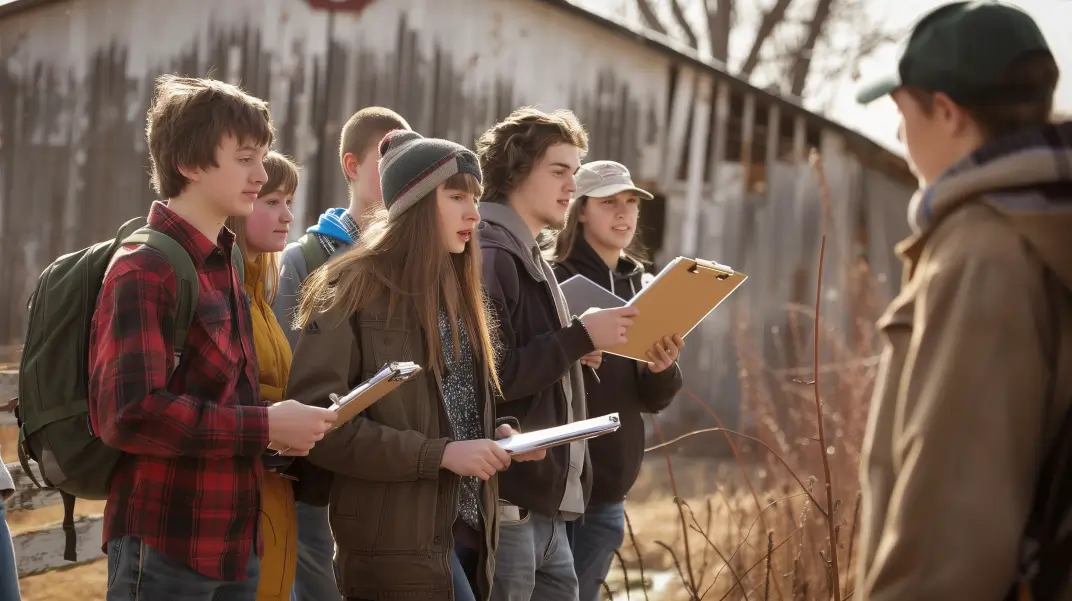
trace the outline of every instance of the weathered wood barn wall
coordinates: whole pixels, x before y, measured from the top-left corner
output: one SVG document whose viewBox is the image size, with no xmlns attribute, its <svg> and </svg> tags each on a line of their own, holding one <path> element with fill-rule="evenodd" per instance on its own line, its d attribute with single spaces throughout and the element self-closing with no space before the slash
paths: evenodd
<svg viewBox="0 0 1072 601">
<path fill-rule="evenodd" d="M 590 158 L 624 161 L 660 197 L 642 210 L 646 241 L 656 250 L 657 266 L 680 254 L 710 258 L 750 274 L 748 282 L 691 337 L 685 364 L 689 389 L 726 408 L 735 405 L 737 370 L 732 325 L 746 307 L 755 340 L 768 360 L 785 365 L 776 340 L 789 302 L 807 301 L 813 289 L 821 219 L 816 182 L 805 160 L 808 147 L 822 150 L 831 185 L 825 311 L 831 328 L 852 328 L 848 283 L 857 260 L 868 262 L 880 297 L 889 299 L 899 280 L 891 245 L 907 231 L 904 214 L 912 183 L 902 161 L 857 134 L 732 77 L 677 46 L 585 12 L 564 0 L 182 0 L 10 0 L 0 3 L 0 345 L 19 343 L 25 328 L 25 303 L 42 268 L 55 256 L 111 236 L 124 219 L 144 213 L 153 196 L 148 183 L 143 119 L 156 75 L 171 72 L 227 79 L 270 101 L 279 131 L 279 147 L 305 165 L 296 205 L 299 225 L 309 225 L 322 209 L 347 202 L 336 153 L 340 127 L 357 108 L 382 104 L 398 110 L 421 132 L 471 145 L 485 128 L 520 104 L 572 108 L 591 132 Z"/>
</svg>

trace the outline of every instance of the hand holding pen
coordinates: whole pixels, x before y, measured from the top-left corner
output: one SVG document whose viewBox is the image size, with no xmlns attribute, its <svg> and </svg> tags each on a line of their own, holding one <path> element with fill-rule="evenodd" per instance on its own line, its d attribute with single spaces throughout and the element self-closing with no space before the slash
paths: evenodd
<svg viewBox="0 0 1072 601">
<path fill-rule="evenodd" d="M 585 355 L 580 359 L 580 363 L 584 366 L 588 367 L 597 384 L 601 382 L 597 371 L 601 364 L 603 356 L 602 355 L 602 351 L 597 350 Z"/>
</svg>

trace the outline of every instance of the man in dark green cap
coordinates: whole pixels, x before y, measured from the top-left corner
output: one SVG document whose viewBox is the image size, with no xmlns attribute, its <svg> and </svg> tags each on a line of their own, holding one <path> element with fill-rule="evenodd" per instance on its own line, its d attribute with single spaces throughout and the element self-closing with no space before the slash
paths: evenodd
<svg viewBox="0 0 1072 601">
<path fill-rule="evenodd" d="M 1069 599 L 1070 534 L 1060 534 L 1055 519 L 1068 519 L 1072 491 L 1072 430 L 1068 411 L 1072 393 L 1072 240 L 1072 123 L 1052 123 L 1053 99 L 1059 68 L 1039 28 L 1027 14 L 1005 2 L 981 1 L 949 3 L 928 14 L 913 28 L 892 73 L 860 91 L 861 103 L 890 94 L 901 114 L 900 136 L 921 186 L 910 203 L 908 218 L 914 234 L 897 246 L 905 265 L 901 292 L 878 322 L 885 342 L 863 449 L 861 535 L 855 601 L 997 601 L 1010 598 Z"/>
</svg>

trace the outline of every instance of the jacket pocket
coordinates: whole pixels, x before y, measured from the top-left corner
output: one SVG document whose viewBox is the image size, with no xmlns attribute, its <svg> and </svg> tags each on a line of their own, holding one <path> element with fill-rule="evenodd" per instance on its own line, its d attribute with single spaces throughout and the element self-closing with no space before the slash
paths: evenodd
<svg viewBox="0 0 1072 601">
<path fill-rule="evenodd" d="M 338 546 L 362 554 L 427 554 L 436 542 L 437 522 L 440 518 L 437 481 L 386 483 L 348 480 L 346 485 L 333 490 L 332 506 L 332 518 Z"/>
<path fill-rule="evenodd" d="M 373 352 L 377 369 L 388 362 L 408 360 L 410 355 L 409 346 L 409 332 L 403 329 L 393 328 L 369 328 L 369 335 L 372 341 Z"/>
<path fill-rule="evenodd" d="M 336 540 L 339 546 L 355 551 L 367 553 L 373 551 L 380 529 L 383 525 L 385 509 L 385 490 L 388 485 L 384 483 L 358 480 L 335 475 L 335 482 L 330 495 L 331 519 Z"/>
<path fill-rule="evenodd" d="M 376 547 L 377 551 L 383 553 L 428 553 L 436 544 L 437 522 L 440 518 L 439 495 L 439 481 L 419 480 L 418 481 L 393 484 L 386 489 L 386 506 L 383 516 L 384 523 Z"/>
</svg>

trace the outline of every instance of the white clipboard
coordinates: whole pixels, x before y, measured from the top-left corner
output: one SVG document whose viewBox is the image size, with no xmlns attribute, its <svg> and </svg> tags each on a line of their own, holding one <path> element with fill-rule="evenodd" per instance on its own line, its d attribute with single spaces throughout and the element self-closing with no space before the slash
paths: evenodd
<svg viewBox="0 0 1072 601">
<path fill-rule="evenodd" d="M 616 431 L 620 426 L 619 413 L 612 413 L 600 417 L 592 418 L 564 425 L 511 436 L 495 441 L 509 454 L 521 454 L 559 446 L 572 442 L 596 437 Z"/>
</svg>

